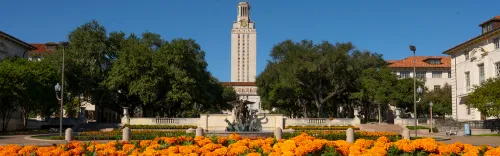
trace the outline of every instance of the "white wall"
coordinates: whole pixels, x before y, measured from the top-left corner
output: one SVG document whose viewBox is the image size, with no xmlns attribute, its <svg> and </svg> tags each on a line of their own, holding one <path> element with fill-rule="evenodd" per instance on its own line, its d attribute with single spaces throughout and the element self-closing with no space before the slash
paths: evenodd
<svg viewBox="0 0 500 156">
<path fill-rule="evenodd" d="M 14 56 L 23 57 L 24 52 L 25 52 L 28 50 L 23 47 L 10 41 L 0 37 L 0 43 L 4 43 L 7 49 L 8 54 L 6 55 L 10 56 Z M 6 57 L 2 54 L 0 54 L 0 59 L 2 59 Z M 27 57 L 27 52 L 26 55 Z"/>
<path fill-rule="evenodd" d="M 440 87 L 443 87 L 446 83 L 450 85 L 451 85 L 453 79 L 448 77 L 448 71 L 449 73 L 450 69 L 445 69 L 425 68 L 417 68 L 416 71 L 417 73 L 421 71 L 425 71 L 426 72 L 425 85 L 429 90 L 433 90 L 435 85 L 440 85 Z M 401 71 L 410 71 L 410 77 L 412 77 L 414 76 L 413 69 L 391 69 L 399 76 Z M 440 72 L 442 73 L 441 78 L 432 78 L 432 72 Z"/>
<path fill-rule="evenodd" d="M 451 55 L 452 73 L 453 78 L 452 81 L 452 88 L 453 118 L 460 120 L 481 120 L 481 113 L 477 109 L 471 108 L 469 113 L 467 107 L 464 102 L 468 94 L 474 90 L 466 90 L 465 72 L 470 72 L 470 79 L 471 89 L 475 85 L 479 85 L 479 69 L 477 65 L 484 64 L 485 80 L 495 77 L 495 63 L 500 62 L 500 49 L 494 50 L 494 45 L 492 39 L 500 36 L 500 35 L 495 35 L 497 36 L 490 37 L 487 41 L 483 41 L 469 46 L 469 51 L 475 48 L 482 47 L 489 53 L 483 57 L 481 55 L 482 52 L 478 52 L 473 56 L 472 52 L 469 52 L 470 58 L 474 57 L 478 58 L 472 62 L 471 59 L 467 60 L 465 54 L 466 49 L 461 49 Z"/>
</svg>

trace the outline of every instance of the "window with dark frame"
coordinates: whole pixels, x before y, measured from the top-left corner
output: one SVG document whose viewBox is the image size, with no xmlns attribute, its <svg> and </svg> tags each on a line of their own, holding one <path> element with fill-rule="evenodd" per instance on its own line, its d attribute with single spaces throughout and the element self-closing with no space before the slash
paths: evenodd
<svg viewBox="0 0 500 156">
<path fill-rule="evenodd" d="M 416 74 L 416 78 L 426 78 L 426 71 L 417 71 Z"/>
<path fill-rule="evenodd" d="M 465 75 L 466 85 L 466 89 L 469 90 L 470 90 L 470 72 L 466 72 Z"/>
<path fill-rule="evenodd" d="M 485 64 L 480 64 L 478 65 L 479 77 L 479 83 L 483 83 L 485 80 L 484 65 Z"/>
<path fill-rule="evenodd" d="M 500 77 L 500 62 L 496 62 L 498 63 L 495 63 L 495 71 L 496 77 Z"/>
<path fill-rule="evenodd" d="M 410 76 L 410 72 L 408 71 L 401 71 L 399 77 L 402 78 L 409 78 Z"/>
<path fill-rule="evenodd" d="M 442 72 L 440 71 L 433 71 L 432 74 L 432 78 L 442 78 Z"/>
<path fill-rule="evenodd" d="M 496 37 L 498 38 L 493 39 L 494 47 L 495 51 L 497 49 L 500 49 L 500 37 Z"/>
</svg>

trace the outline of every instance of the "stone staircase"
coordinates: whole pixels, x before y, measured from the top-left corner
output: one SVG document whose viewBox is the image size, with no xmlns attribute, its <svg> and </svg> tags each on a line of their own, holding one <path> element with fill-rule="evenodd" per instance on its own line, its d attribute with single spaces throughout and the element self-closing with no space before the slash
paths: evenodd
<svg viewBox="0 0 500 156">
<path fill-rule="evenodd" d="M 376 132 L 394 132 L 400 134 L 403 130 L 403 128 L 398 125 L 388 124 L 360 124 L 359 127 L 361 131 Z"/>
</svg>

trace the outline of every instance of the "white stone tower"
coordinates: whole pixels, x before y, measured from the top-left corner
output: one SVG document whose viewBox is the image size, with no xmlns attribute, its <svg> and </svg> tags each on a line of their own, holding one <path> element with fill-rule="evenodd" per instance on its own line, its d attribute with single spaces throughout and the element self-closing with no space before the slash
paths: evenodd
<svg viewBox="0 0 500 156">
<path fill-rule="evenodd" d="M 233 27 L 231 33 L 231 82 L 255 82 L 256 74 L 256 33 L 255 24 L 250 18 L 250 6 L 248 2 L 240 2 L 237 7 L 237 21 L 233 22 Z"/>
</svg>

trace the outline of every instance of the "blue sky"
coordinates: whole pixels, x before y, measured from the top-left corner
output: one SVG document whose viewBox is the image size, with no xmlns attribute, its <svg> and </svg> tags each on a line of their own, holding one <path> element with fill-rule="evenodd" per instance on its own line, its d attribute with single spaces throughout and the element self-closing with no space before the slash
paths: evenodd
<svg viewBox="0 0 500 156">
<path fill-rule="evenodd" d="M 401 59 L 411 55 L 407 45 L 412 44 L 417 45 L 417 55 L 440 55 L 445 50 L 462 42 L 480 34 L 481 30 L 477 25 L 496 15 L 500 15 L 500 0 L 482 0 L 478 1 L 458 0 L 342 0 L 250 0 L 251 10 L 251 18 L 256 22 L 257 34 L 257 67 L 258 73 L 264 70 L 272 46 L 287 39 L 297 40 L 308 39 L 318 42 L 325 40 L 332 42 L 342 42 L 351 41 L 360 49 L 368 50 L 383 54 L 385 59 Z M 236 20 L 236 6 L 239 1 L 235 0 L 153 0 L 143 1 L 121 0 L 93 0 L 79 1 L 57 0 L 44 1 L 36 0 L 29 1 L 23 0 L 0 0 L 0 30 L 30 43 L 41 43 L 67 40 L 68 33 L 80 25 L 94 19 L 107 28 L 107 32 L 116 31 L 139 34 L 145 31 L 158 33 L 165 39 L 180 38 L 194 38 L 206 53 L 206 59 L 209 65 L 208 70 L 221 81 L 230 81 L 230 33 L 232 22 Z"/>
</svg>

